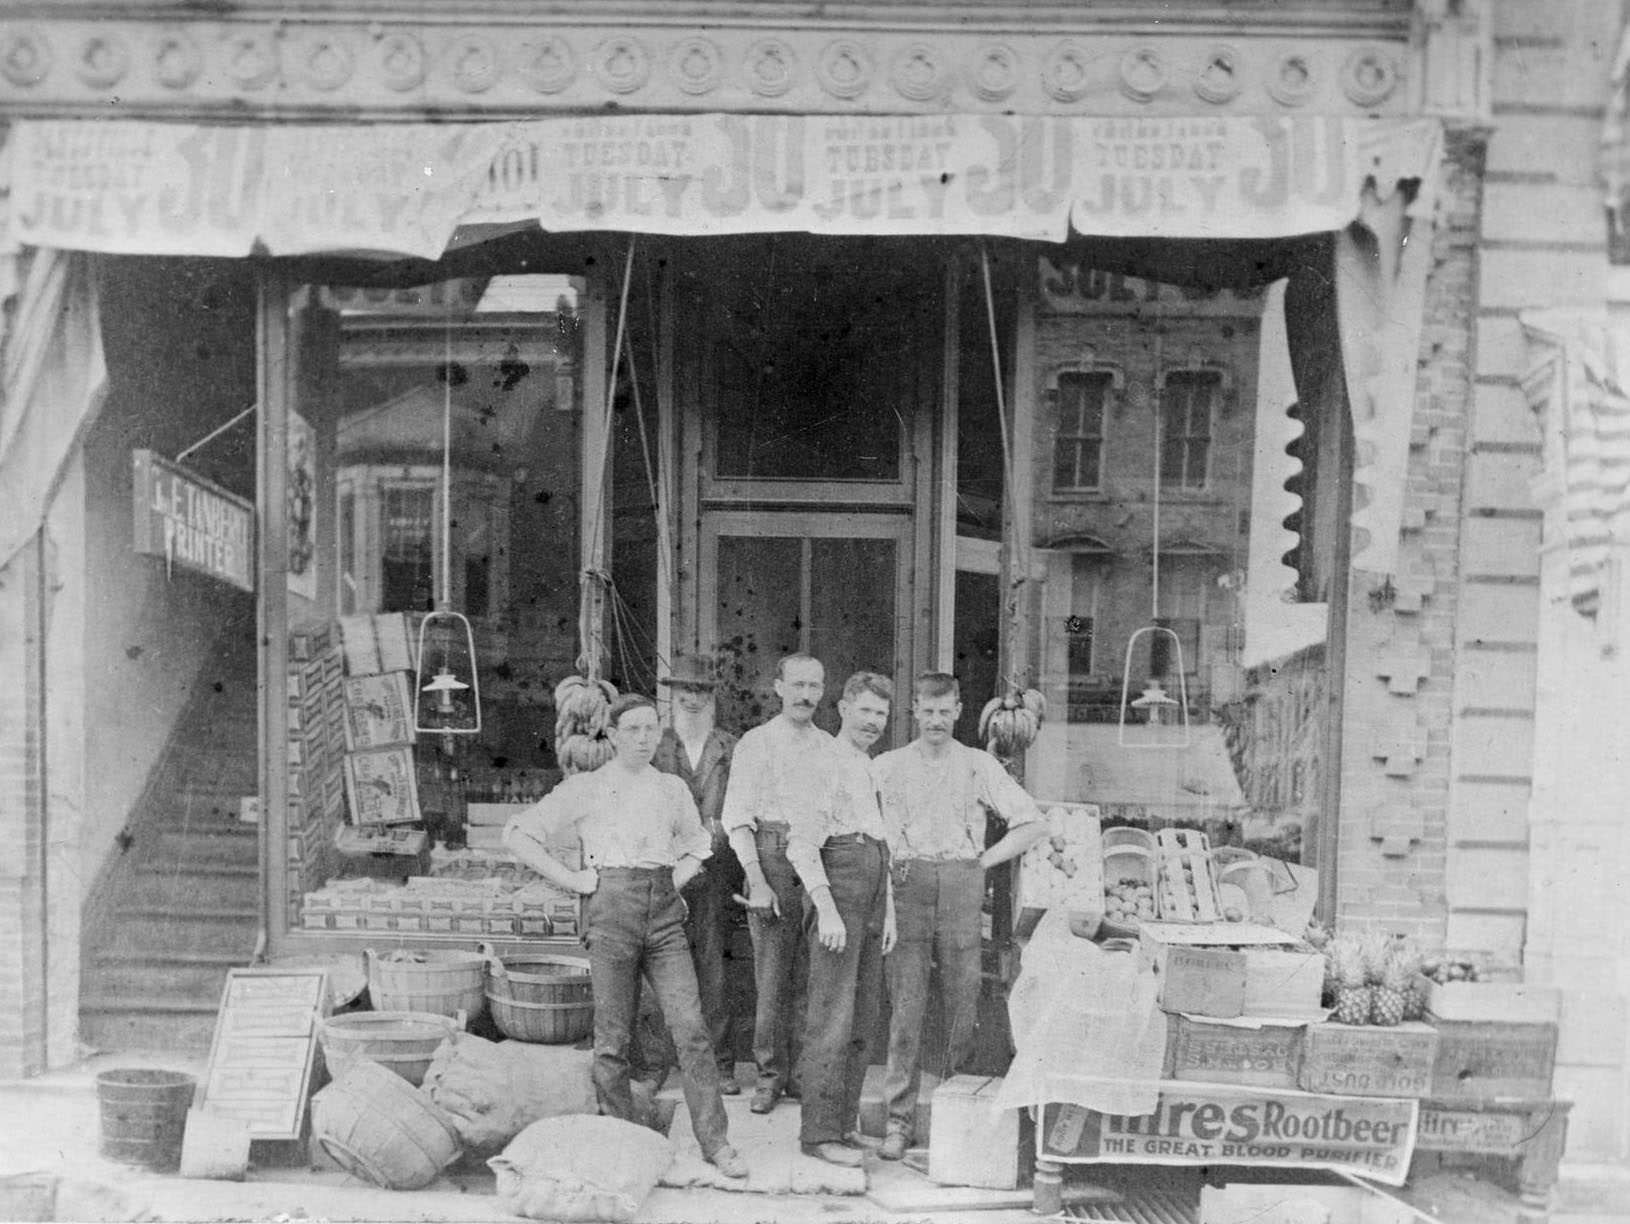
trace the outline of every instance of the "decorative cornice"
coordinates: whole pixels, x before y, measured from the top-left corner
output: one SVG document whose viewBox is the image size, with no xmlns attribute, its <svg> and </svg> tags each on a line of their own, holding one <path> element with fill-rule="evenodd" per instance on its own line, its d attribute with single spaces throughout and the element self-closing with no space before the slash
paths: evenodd
<svg viewBox="0 0 1630 1224">
<path fill-rule="evenodd" d="M 256 20 L 252 5 L 223 20 L 91 18 L 90 6 L 67 3 L 51 8 L 0 4 L 0 108 L 12 116 L 344 118 L 511 118 L 606 110 L 912 114 L 950 111 L 1155 116 L 1308 112 L 1327 114 L 1407 115 L 1411 108 L 1409 35 L 1390 11 L 1291 38 L 1282 11 L 1262 11 L 1262 30 L 1234 10 L 1226 26 L 1163 20 L 1159 32 L 1115 24 L 1097 11 L 1066 29 L 1008 18 L 942 30 L 931 22 L 826 24 L 813 28 L 783 28 L 757 11 L 792 12 L 791 5 L 755 6 L 754 23 L 659 24 L 649 8 L 624 23 L 574 24 L 549 13 L 523 20 L 516 5 L 488 2 L 489 19 L 348 20 L 285 6 L 277 19 Z M 948 9 L 921 7 L 943 24 Z M 1302 16 L 1331 19 L 1322 4 Z"/>
</svg>

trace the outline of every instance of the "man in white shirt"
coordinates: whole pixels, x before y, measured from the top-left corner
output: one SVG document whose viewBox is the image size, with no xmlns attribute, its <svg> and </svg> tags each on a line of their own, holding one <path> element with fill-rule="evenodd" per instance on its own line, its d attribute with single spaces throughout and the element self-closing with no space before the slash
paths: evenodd
<svg viewBox="0 0 1630 1224">
<path fill-rule="evenodd" d="M 774 685 L 782 710 L 769 721 L 744 733 L 735 748 L 721 820 L 743 869 L 748 889 L 749 927 L 753 945 L 757 1002 L 752 1046 L 759 1079 L 749 1107 L 756 1113 L 768 1113 L 789 1087 L 801 1050 L 807 951 L 802 932 L 804 889 L 788 857 L 788 832 L 794 824 L 815 820 L 830 802 L 831 779 L 828 761 L 833 738 L 812 721 L 824 692 L 824 669 L 817 658 L 795 653 L 780 660 Z"/>
<path fill-rule="evenodd" d="M 991 755 L 956 742 L 951 734 L 961 709 L 957 679 L 946 672 L 920 674 L 914 686 L 913 715 L 919 735 L 911 744 L 878 757 L 873 765 L 894 852 L 893 884 L 899 938 L 886 967 L 892 1011 L 884 1091 L 887 1119 L 881 1157 L 898 1161 L 912 1143 L 915 1104 L 920 1084 L 923 1020 L 929 998 L 930 963 L 937 958 L 943 1014 L 948 1032 L 945 1074 L 959 1074 L 972 1055 L 980 985 L 980 953 L 985 871 L 1021 854 L 1047 831 L 1036 804 Z M 985 847 L 986 812 L 1004 821 L 1009 830 L 994 846 Z"/>
<path fill-rule="evenodd" d="M 892 681 L 878 673 L 860 672 L 849 678 L 838 704 L 842 724 L 834 745 L 834 801 L 817 822 L 795 822 L 789 832 L 788 857 L 801 878 L 808 898 L 804 923 L 809 955 L 808 992 L 800 1081 L 802 1085 L 800 1139 L 802 1152 L 838 1165 L 858 1166 L 862 1159 L 856 1128 L 869 1039 L 882 1005 L 884 958 L 894 944 L 895 920 L 888 873 L 889 849 L 868 753 L 886 728 L 893 695 Z"/>
<path fill-rule="evenodd" d="M 566 779 L 536 804 L 512 818 L 503 830 L 506 847 L 558 887 L 585 896 L 585 923 L 594 998 L 594 1057 L 592 1076 L 601 1113 L 633 1121 L 629 1057 L 642 971 L 656 992 L 678 1052 L 685 1100 L 702 1154 L 727 1177 L 745 1178 L 746 1164 L 729 1142 L 714 1053 L 701 1013 L 695 975 L 683 929 L 684 907 L 679 894 L 712 849 L 688 789 L 678 778 L 658 772 L 650 764 L 661 730 L 654 703 L 647 697 L 626 694 L 613 702 L 608 716 L 615 757 L 601 768 Z M 580 841 L 585 866 L 577 871 L 557 860 L 547 847 L 573 835 Z"/>
</svg>

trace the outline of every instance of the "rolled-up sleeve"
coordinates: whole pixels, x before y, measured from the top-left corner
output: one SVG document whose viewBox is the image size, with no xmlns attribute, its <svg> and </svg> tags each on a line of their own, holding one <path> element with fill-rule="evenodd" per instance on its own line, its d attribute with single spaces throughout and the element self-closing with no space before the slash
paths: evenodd
<svg viewBox="0 0 1630 1224">
<path fill-rule="evenodd" d="M 697 806 L 686 784 L 675 775 L 662 775 L 667 788 L 671 817 L 672 852 L 676 861 L 688 855 L 705 861 L 712 853 L 712 837 L 702 823 Z"/>
<path fill-rule="evenodd" d="M 981 796 L 986 805 L 1010 828 L 1042 819 L 1042 813 L 1034 800 L 1002 766 L 996 758 L 986 753 L 975 751 L 976 771 L 980 784 Z"/>
<path fill-rule="evenodd" d="M 787 835 L 786 856 L 807 891 L 830 885 L 819 853 L 827 837 L 826 819 L 822 818 L 805 818 L 791 824 Z"/>
<path fill-rule="evenodd" d="M 761 795 L 769 762 L 767 739 L 755 729 L 744 734 L 737 743 L 733 752 L 720 816 L 721 824 L 727 834 L 737 828 L 757 829 Z"/>
<path fill-rule="evenodd" d="M 578 824 L 585 813 L 582 805 L 572 802 L 579 789 L 571 784 L 572 780 L 568 779 L 536 803 L 512 817 L 505 825 L 503 838 L 506 843 L 515 832 L 524 834 L 545 847 L 576 837 Z"/>
</svg>

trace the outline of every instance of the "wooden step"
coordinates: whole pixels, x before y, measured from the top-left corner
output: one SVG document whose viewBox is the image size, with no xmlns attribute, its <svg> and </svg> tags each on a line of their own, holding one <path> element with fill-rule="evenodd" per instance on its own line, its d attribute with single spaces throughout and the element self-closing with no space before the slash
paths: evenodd
<svg viewBox="0 0 1630 1224">
<path fill-rule="evenodd" d="M 136 908 L 189 912 L 197 908 L 209 909 L 232 908 L 256 904 L 260 893 L 258 865 L 254 863 L 225 863 L 198 865 L 182 869 L 155 862 L 140 867 L 122 899 L 122 903 Z"/>
<path fill-rule="evenodd" d="M 235 964 L 242 964 L 248 958 L 223 955 L 213 960 L 173 958 L 166 960 L 156 957 L 143 962 L 136 960 L 122 961 L 116 957 L 100 957 L 88 967 L 81 988 L 81 996 L 104 999 L 118 998 L 161 997 L 175 1001 L 218 1006 L 228 971 Z"/>
<path fill-rule="evenodd" d="M 242 913 L 233 912 L 230 917 L 202 918 L 165 911 L 133 911 L 121 908 L 114 916 L 115 925 L 112 933 L 99 950 L 117 956 L 148 953 L 159 950 L 178 955 L 229 954 L 245 962 L 253 955 L 259 936 L 258 913 L 252 909 Z"/>
<path fill-rule="evenodd" d="M 258 862 L 258 828 L 250 824 L 222 825 L 206 829 L 159 829 L 151 845 L 142 846 L 138 832 L 138 847 L 150 855 L 157 855 L 159 860 L 183 865 Z"/>
<path fill-rule="evenodd" d="M 80 1041 L 94 1049 L 124 1051 L 152 1050 L 172 1055 L 206 1056 L 211 1046 L 217 1017 L 218 999 L 207 1008 L 198 1007 L 182 1011 L 146 1009 L 139 1000 L 92 1000 L 89 1009 L 82 998 L 80 1020 Z"/>
</svg>

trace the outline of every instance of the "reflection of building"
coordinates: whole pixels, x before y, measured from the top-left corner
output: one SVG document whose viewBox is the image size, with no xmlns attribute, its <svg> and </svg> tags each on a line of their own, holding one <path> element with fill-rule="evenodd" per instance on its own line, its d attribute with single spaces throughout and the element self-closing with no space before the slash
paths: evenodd
<svg viewBox="0 0 1630 1224">
<path fill-rule="evenodd" d="M 174 761 L 173 735 L 225 654 L 197 650 L 219 626 L 260 645 L 257 768 L 268 854 L 261 919 L 274 954 L 379 943 L 376 932 L 307 931 L 283 898 L 307 889 L 290 859 L 289 636 L 355 612 L 459 603 L 479 622 L 495 719 L 476 764 L 502 789 L 512 767 L 549 768 L 550 690 L 586 644 L 621 684 L 650 687 L 659 659 L 685 646 L 726 656 L 726 721 L 759 717 L 776 655 L 811 648 L 831 671 L 957 669 L 975 706 L 1005 677 L 1042 686 L 1054 709 L 1026 768 L 1061 797 L 1091 796 L 1079 745 L 1118 716 L 1126 642 L 1148 620 L 1175 631 L 1193 723 L 1227 746 L 1246 805 L 1265 821 L 1298 819 L 1331 916 L 1413 930 L 1433 943 L 1520 956 L 1553 881 L 1585 853 L 1539 842 L 1535 673 L 1539 523 L 1526 478 L 1542 459 L 1522 385 L 1527 342 L 1515 312 L 1600 272 L 1602 236 L 1573 162 L 1603 82 L 1528 61 L 1612 40 L 1590 5 L 1553 18 L 1512 3 L 1189 6 L 1180 27 L 1122 10 L 888 8 L 787 29 L 770 4 L 724 13 L 705 3 L 632 23 L 596 4 L 568 21 L 494 5 L 451 26 L 358 2 L 315 20 L 249 5 L 218 13 L 171 5 L 118 21 L 0 8 L 0 95 L 8 104 L 14 284 L 0 445 L 5 618 L 0 665 L 32 686 L 0 715 L 9 772 L 4 900 L 24 941 L 5 964 L 19 1068 L 70 1055 L 78 1005 L 81 880 L 114 873 L 134 798 Z M 256 604 L 128 553 L 129 449 L 179 453 L 254 401 L 256 447 L 228 433 L 193 462 L 262 508 Z M 1595 984 L 1548 926 L 1539 965 L 1571 988 L 1576 1024 L 1561 1074 L 1586 1151 L 1624 1157 L 1624 1043 L 1605 1036 L 1626 995 Z M 317 474 L 315 596 L 289 584 L 285 472 L 291 412 L 312 426 Z M 442 412 L 452 421 L 449 579 L 438 583 L 438 481 Z M 1132 660 L 1134 679 L 1174 676 L 1176 650 Z M 95 352 L 107 353 L 106 403 L 98 407 Z M 133 128 L 101 121 L 113 93 Z M 1275 619 L 1287 590 L 1298 626 Z"/>
</svg>

